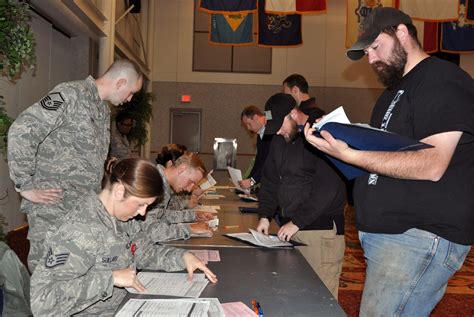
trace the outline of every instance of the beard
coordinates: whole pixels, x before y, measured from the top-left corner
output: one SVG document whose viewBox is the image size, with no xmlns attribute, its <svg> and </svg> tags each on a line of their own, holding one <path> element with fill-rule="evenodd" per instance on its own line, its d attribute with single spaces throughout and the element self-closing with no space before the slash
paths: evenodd
<svg viewBox="0 0 474 317">
<path fill-rule="evenodd" d="M 296 122 L 292 118 L 290 122 L 291 124 L 290 131 L 288 131 L 288 133 L 283 136 L 287 144 L 288 143 L 293 142 L 296 138 L 298 134 L 298 126 Z"/>
<path fill-rule="evenodd" d="M 372 64 L 372 68 L 378 77 L 378 79 L 383 85 L 389 89 L 391 89 L 396 86 L 400 83 L 403 77 L 404 69 L 407 62 L 407 54 L 401 45 L 400 41 L 395 37 L 393 37 L 395 40 L 394 46 L 392 50 L 392 54 L 387 63 L 382 61 L 378 61 Z"/>
</svg>

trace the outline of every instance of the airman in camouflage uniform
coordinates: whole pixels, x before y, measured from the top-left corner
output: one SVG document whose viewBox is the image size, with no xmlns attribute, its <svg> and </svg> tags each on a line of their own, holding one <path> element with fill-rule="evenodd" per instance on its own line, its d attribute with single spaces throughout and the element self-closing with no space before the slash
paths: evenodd
<svg viewBox="0 0 474 317">
<path fill-rule="evenodd" d="M 109 214 L 97 196 L 92 193 L 78 204 L 70 214 L 70 219 L 57 230 L 48 232 L 45 242 L 45 253 L 41 262 L 37 265 L 31 280 L 31 300 L 32 310 L 35 315 L 70 315 L 78 313 L 82 315 L 112 315 L 125 296 L 126 292 L 123 288 L 115 288 L 111 270 L 127 268 L 135 264 L 138 269 L 157 269 L 169 271 L 175 271 L 184 269 L 183 256 L 187 250 L 156 245 L 141 231 L 139 222 L 133 219 L 125 222 L 117 220 Z M 132 255 L 131 248 L 134 244 L 136 252 Z"/>
<path fill-rule="evenodd" d="M 173 191 L 165 175 L 163 166 L 158 164 L 157 167 L 160 174 L 163 180 L 164 194 L 163 201 L 160 203 L 153 209 L 148 212 L 143 226 L 148 233 L 151 239 L 156 242 L 160 242 L 183 239 L 189 239 L 191 236 L 191 230 L 188 223 L 196 221 L 196 214 L 194 210 L 181 210 L 171 209 L 170 203 Z"/>
<path fill-rule="evenodd" d="M 91 190 L 99 191 L 103 172 L 103 165 L 108 153 L 110 134 L 110 111 L 106 101 L 116 105 L 131 99 L 132 95 L 142 87 L 142 77 L 139 71 L 129 60 L 117 60 L 102 77 L 96 80 L 90 76 L 85 80 L 59 84 L 45 97 L 22 112 L 9 129 L 8 140 L 8 160 L 10 176 L 23 199 L 21 205 L 21 210 L 27 214 L 29 226 L 30 253 L 28 259 L 30 271 L 33 270 L 42 253 L 42 243 L 45 235 L 50 226 L 60 224 L 67 210 L 71 209 L 76 199 Z M 121 87 L 116 83 L 121 80 Z M 52 205 L 59 208 L 51 208 Z"/>
<path fill-rule="evenodd" d="M 112 124 L 110 145 L 110 149 L 109 156 L 115 157 L 119 159 L 127 158 L 132 156 L 130 145 L 127 135 L 129 135 L 132 129 L 133 125 L 133 118 L 126 112 L 122 111 L 117 114 L 114 122 L 116 123 Z"/>
<path fill-rule="evenodd" d="M 164 194 L 163 201 L 153 209 L 149 211 L 142 225 L 143 228 L 148 234 L 151 239 L 156 242 L 160 242 L 183 239 L 189 239 L 193 233 L 212 236 L 212 232 L 204 221 L 213 219 L 213 215 L 208 213 L 198 212 L 191 210 L 180 210 L 172 209 L 170 205 L 173 193 L 179 193 L 183 191 L 189 191 L 201 180 L 204 175 L 204 165 L 199 157 L 195 154 L 187 152 L 177 159 L 173 166 L 166 168 L 158 163 L 157 167 L 163 180 Z M 171 176 L 174 179 L 172 184 L 166 171 L 180 169 L 180 165 L 185 165 L 190 174 L 183 174 Z M 198 166 L 192 167 L 188 161 L 195 160 L 198 162 Z M 201 223 L 193 224 L 188 224 L 195 221 L 201 221 Z M 180 178 L 179 182 L 175 178 Z"/>
</svg>

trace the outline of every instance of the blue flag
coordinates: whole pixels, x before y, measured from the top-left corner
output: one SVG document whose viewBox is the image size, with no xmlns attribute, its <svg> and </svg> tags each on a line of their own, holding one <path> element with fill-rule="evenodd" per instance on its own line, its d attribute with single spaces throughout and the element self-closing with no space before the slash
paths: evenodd
<svg viewBox="0 0 474 317">
<path fill-rule="evenodd" d="M 302 44 L 302 36 L 301 15 L 299 14 L 280 15 L 274 14 L 269 14 L 265 13 L 265 0 L 259 0 L 258 11 L 258 45 L 268 47 L 280 47 L 297 46 Z"/>
<path fill-rule="evenodd" d="M 199 10 L 209 13 L 219 13 L 223 14 L 227 13 L 227 14 L 239 12 L 255 12 L 257 9 L 257 0 L 200 0 Z"/>
<path fill-rule="evenodd" d="M 250 45 L 254 43 L 253 34 L 253 14 L 239 13 L 233 14 L 211 14 L 210 37 L 209 41 L 213 44 L 224 45 Z"/>
<path fill-rule="evenodd" d="M 467 15 L 467 12 L 465 4 L 465 0 L 461 0 L 459 6 L 460 12 L 458 21 L 448 22 L 442 23 L 441 46 L 440 50 L 445 52 L 460 53 L 474 52 L 474 25 L 467 23 L 466 19 Z"/>
</svg>

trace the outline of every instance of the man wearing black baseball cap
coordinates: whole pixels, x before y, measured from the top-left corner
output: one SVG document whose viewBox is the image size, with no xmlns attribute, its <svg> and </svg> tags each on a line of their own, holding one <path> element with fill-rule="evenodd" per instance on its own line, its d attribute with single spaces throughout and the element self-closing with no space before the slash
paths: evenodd
<svg viewBox="0 0 474 317">
<path fill-rule="evenodd" d="M 410 19 L 405 13 L 393 8 L 375 8 L 365 20 L 358 40 L 346 53 L 350 59 L 357 60 L 366 55 L 379 79 L 387 88 L 378 100 L 373 111 L 371 121 L 372 126 L 431 144 L 432 148 L 407 152 L 372 152 L 353 149 L 341 140 L 336 140 L 328 133 L 323 131 L 319 139 L 307 125 L 305 135 L 308 141 L 322 151 L 338 159 L 367 170 L 370 174 L 358 178 L 355 185 L 354 198 L 359 235 L 367 265 L 366 277 L 360 311 L 360 316 L 428 316 L 444 294 L 448 280 L 462 265 L 474 241 L 474 181 L 474 85 L 471 76 L 452 63 L 428 56 L 423 50 L 417 38 L 417 32 Z"/>
<path fill-rule="evenodd" d="M 309 115 L 299 110 L 293 97 L 289 94 L 279 93 L 272 96 L 267 102 L 265 108 L 267 116 L 267 123 L 265 132 L 278 134 L 272 140 L 269 153 L 263 169 L 259 194 L 259 223 L 257 227 L 257 231 L 267 234 L 270 222 L 274 218 L 281 227 L 278 232 L 278 237 L 284 241 L 294 240 L 308 245 L 297 247 L 308 262 L 337 300 L 339 280 L 344 254 L 344 223 L 345 189 L 342 181 L 335 170 L 328 165 L 320 153 L 306 142 L 302 133 L 289 133 L 288 127 L 303 124 L 308 120 Z M 315 119 L 323 114 L 322 110 L 315 108 L 306 110 Z M 290 117 L 298 115 L 298 121 Z"/>
</svg>

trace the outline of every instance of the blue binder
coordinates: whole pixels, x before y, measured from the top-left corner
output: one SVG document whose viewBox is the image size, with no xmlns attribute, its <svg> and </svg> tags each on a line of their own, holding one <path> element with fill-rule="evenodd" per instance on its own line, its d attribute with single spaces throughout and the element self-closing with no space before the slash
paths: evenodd
<svg viewBox="0 0 474 317">
<path fill-rule="evenodd" d="M 345 124 L 333 122 L 328 122 L 321 127 L 320 130 L 313 133 L 320 138 L 319 131 L 327 130 L 334 138 L 339 139 L 345 142 L 354 149 L 372 151 L 414 151 L 434 147 L 431 145 L 420 142 L 407 137 L 390 132 L 363 126 L 351 124 Z M 367 171 L 353 165 L 351 165 L 327 155 L 330 160 L 341 172 L 348 180 L 350 180 L 368 173 Z"/>
</svg>

